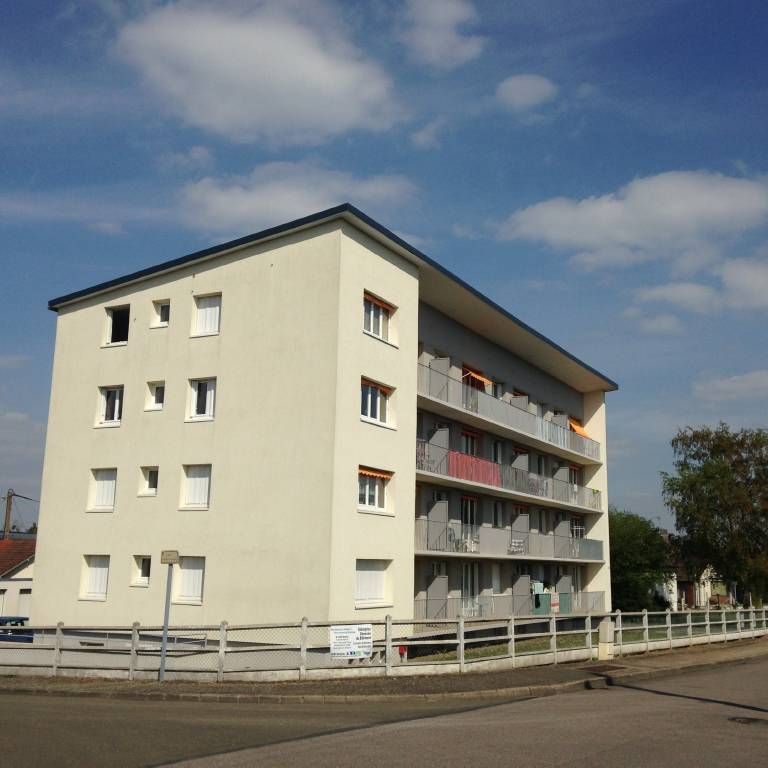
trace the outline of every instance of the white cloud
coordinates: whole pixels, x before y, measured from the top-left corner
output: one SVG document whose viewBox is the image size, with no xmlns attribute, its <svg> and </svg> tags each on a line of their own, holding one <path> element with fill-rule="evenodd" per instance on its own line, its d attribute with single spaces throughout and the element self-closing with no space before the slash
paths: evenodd
<svg viewBox="0 0 768 768">
<path fill-rule="evenodd" d="M 725 301 L 734 308 L 749 309 L 768 309 L 768 260 L 733 259 L 724 263 L 720 272 L 725 294 Z"/>
<path fill-rule="evenodd" d="M 642 331 L 652 334 L 667 335 L 676 335 L 683 332 L 683 327 L 679 319 L 675 315 L 661 313 L 657 315 L 641 317 L 639 321 L 639 326 Z"/>
<path fill-rule="evenodd" d="M 675 171 L 637 179 L 614 193 L 581 199 L 553 198 L 513 212 L 501 226 L 497 235 L 502 239 L 522 239 L 541 242 L 558 249 L 575 251 L 575 264 L 586 268 L 624 266 L 665 256 L 681 260 L 683 267 L 696 264 L 698 251 L 699 264 L 709 264 L 714 257 L 712 241 L 739 234 L 768 221 L 768 185 L 765 181 L 734 178 L 704 171 Z"/>
<path fill-rule="evenodd" d="M 757 399 L 768 399 L 768 370 L 758 370 L 740 375 L 697 382 L 694 386 L 694 393 L 697 398 L 712 402 L 735 401 L 753 401 Z"/>
<path fill-rule="evenodd" d="M 234 177 L 206 178 L 184 186 L 181 206 L 190 225 L 208 230 L 229 232 L 250 231 L 277 224 L 348 201 L 363 206 L 388 209 L 397 207 L 409 201 L 415 195 L 415 186 L 401 175 L 382 175 L 360 177 L 307 162 L 273 162 L 257 166 L 248 176 Z"/>
<path fill-rule="evenodd" d="M 508 77 L 499 84 L 496 90 L 497 100 L 505 107 L 515 112 L 524 112 L 553 100 L 557 94 L 558 88 L 552 81 L 545 77 L 534 74 L 522 74 Z"/>
<path fill-rule="evenodd" d="M 412 133 L 410 137 L 412 145 L 420 149 L 434 149 L 440 147 L 440 138 L 439 134 L 445 125 L 445 118 L 436 118 L 425 125 L 420 129 Z"/>
<path fill-rule="evenodd" d="M 717 309 L 720 303 L 717 291 L 710 286 L 698 283 L 682 282 L 673 282 L 646 288 L 638 289 L 635 294 L 637 300 L 644 303 L 668 303 L 688 311 L 699 313 L 706 313 Z"/>
<path fill-rule="evenodd" d="M 272 144 L 318 144 L 344 132 L 357 129 L 378 131 L 388 129 L 399 115 L 390 78 L 384 70 L 352 44 L 337 16 L 324 12 L 313 4 L 272 2 L 245 9 L 235 5 L 214 7 L 203 4 L 173 4 L 158 8 L 122 28 L 118 40 L 118 50 L 143 76 L 171 110 L 193 125 L 237 142 L 267 141 Z"/>
<path fill-rule="evenodd" d="M 213 154 L 204 146 L 196 145 L 183 152 L 173 152 L 162 155 L 157 162 L 162 170 L 185 172 L 210 168 L 214 162 Z"/>
<path fill-rule="evenodd" d="M 477 13 L 472 3 L 467 0 L 406 0 L 405 11 L 405 22 L 402 37 L 413 59 L 436 69 L 447 70 L 454 69 L 481 55 L 485 44 L 485 37 L 463 33 L 459 28 L 477 21 Z"/>
<path fill-rule="evenodd" d="M 22 367 L 29 359 L 28 355 L 18 354 L 7 354 L 3 355 L 0 355 L 0 370 L 16 369 Z"/>
</svg>

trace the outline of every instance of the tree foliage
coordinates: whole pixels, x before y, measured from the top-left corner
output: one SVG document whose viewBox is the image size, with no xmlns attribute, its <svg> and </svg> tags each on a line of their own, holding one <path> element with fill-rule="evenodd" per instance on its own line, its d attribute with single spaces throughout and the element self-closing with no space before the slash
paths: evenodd
<svg viewBox="0 0 768 768">
<path fill-rule="evenodd" d="M 614 607 L 624 611 L 634 611 L 657 606 L 654 597 L 654 587 L 668 579 L 671 573 L 671 560 L 669 546 L 661 531 L 648 520 L 630 512 L 611 507 L 609 511 L 609 531 L 611 554 L 611 572 L 612 602 Z"/>
<path fill-rule="evenodd" d="M 734 432 L 722 421 L 717 428 L 687 428 L 680 430 L 671 442 L 674 453 L 675 473 L 662 473 L 664 501 L 675 515 L 681 556 L 689 570 L 698 576 L 709 564 L 723 580 L 736 583 L 758 601 L 768 593 L 768 431 L 763 429 L 744 429 Z"/>
</svg>

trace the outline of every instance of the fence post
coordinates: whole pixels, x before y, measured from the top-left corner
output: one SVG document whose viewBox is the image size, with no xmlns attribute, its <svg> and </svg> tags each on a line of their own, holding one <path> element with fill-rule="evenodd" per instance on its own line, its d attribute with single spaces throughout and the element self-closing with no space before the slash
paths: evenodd
<svg viewBox="0 0 768 768">
<path fill-rule="evenodd" d="M 721 610 L 721 621 L 723 637 L 723 642 L 727 644 L 727 630 L 726 611 L 724 607 Z"/>
<path fill-rule="evenodd" d="M 616 630 L 618 639 L 619 651 L 619 657 L 623 656 L 623 642 L 622 619 L 621 610 L 616 610 Z"/>
<path fill-rule="evenodd" d="M 459 670 L 461 674 L 465 671 L 465 650 L 464 621 L 464 617 L 462 613 L 458 618 L 458 623 L 457 627 L 458 635 L 458 646 L 457 650 L 458 652 Z"/>
<path fill-rule="evenodd" d="M 131 630 L 131 642 L 129 660 L 129 668 L 128 672 L 129 680 L 134 680 L 137 664 L 139 640 L 139 634 L 140 622 L 133 622 Z"/>
<path fill-rule="evenodd" d="M 672 632 L 671 611 L 668 607 L 666 610 L 666 631 L 668 646 L 671 650 L 672 646 Z"/>
<path fill-rule="evenodd" d="M 508 654 L 512 660 L 512 665 L 514 669 L 516 663 L 515 658 L 515 628 L 514 615 L 510 615 L 507 626 L 508 642 Z"/>
<path fill-rule="evenodd" d="M 710 614 L 710 610 L 709 605 L 707 605 L 705 615 L 705 630 L 707 638 L 707 644 L 711 643 L 711 631 Z"/>
<path fill-rule="evenodd" d="M 557 636 L 556 617 L 553 615 L 550 619 L 550 650 L 553 655 L 553 662 L 555 665 L 558 663 L 557 658 Z"/>
<path fill-rule="evenodd" d="M 388 614 L 385 618 L 385 675 L 389 676 L 391 674 L 392 664 L 392 652 L 393 648 L 392 643 L 392 617 Z"/>
<path fill-rule="evenodd" d="M 766 607 L 765 603 L 763 603 L 762 610 L 762 626 L 763 630 L 764 630 L 768 629 L 766 625 Z"/>
<path fill-rule="evenodd" d="M 63 637 L 63 622 L 57 622 L 54 638 L 54 648 L 52 664 L 52 673 L 54 677 L 58 674 L 58 668 L 61 662 L 61 653 Z"/>
<path fill-rule="evenodd" d="M 741 608 L 736 608 L 737 629 L 739 640 L 742 636 L 742 621 Z"/>
<path fill-rule="evenodd" d="M 689 646 L 693 645 L 692 644 L 692 612 L 690 608 L 687 611 L 687 635 L 689 642 Z"/>
<path fill-rule="evenodd" d="M 754 606 L 750 606 L 750 614 L 751 636 L 753 640 L 755 638 L 756 628 L 755 611 Z"/>
<path fill-rule="evenodd" d="M 589 660 L 591 661 L 593 657 L 592 632 L 592 618 L 590 612 L 585 619 L 585 646 L 588 651 L 589 655 Z"/>
<path fill-rule="evenodd" d="M 647 609 L 643 609 L 642 614 L 643 640 L 645 644 L 645 650 L 647 654 L 650 651 L 649 642 L 649 634 L 648 613 Z"/>
<path fill-rule="evenodd" d="M 218 654 L 217 677 L 217 682 L 223 682 L 224 676 L 226 649 L 227 651 L 227 632 L 228 624 L 226 621 L 222 621 L 220 625 Z"/>
</svg>

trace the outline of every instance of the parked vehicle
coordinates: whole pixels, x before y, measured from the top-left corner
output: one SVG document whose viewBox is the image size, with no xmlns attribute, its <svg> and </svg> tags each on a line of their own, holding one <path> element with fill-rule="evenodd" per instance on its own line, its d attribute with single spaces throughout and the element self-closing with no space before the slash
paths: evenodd
<svg viewBox="0 0 768 768">
<path fill-rule="evenodd" d="M 31 629 L 26 629 L 28 617 L 12 616 L 0 616 L 0 642 L 10 642 L 33 643 L 34 633 Z"/>
</svg>

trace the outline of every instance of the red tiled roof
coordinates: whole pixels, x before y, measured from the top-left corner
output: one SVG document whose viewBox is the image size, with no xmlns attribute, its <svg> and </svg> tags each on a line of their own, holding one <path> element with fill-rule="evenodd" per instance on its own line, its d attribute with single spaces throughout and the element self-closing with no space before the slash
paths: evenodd
<svg viewBox="0 0 768 768">
<path fill-rule="evenodd" d="M 0 539 L 0 577 L 13 570 L 35 554 L 36 539 Z"/>
</svg>

